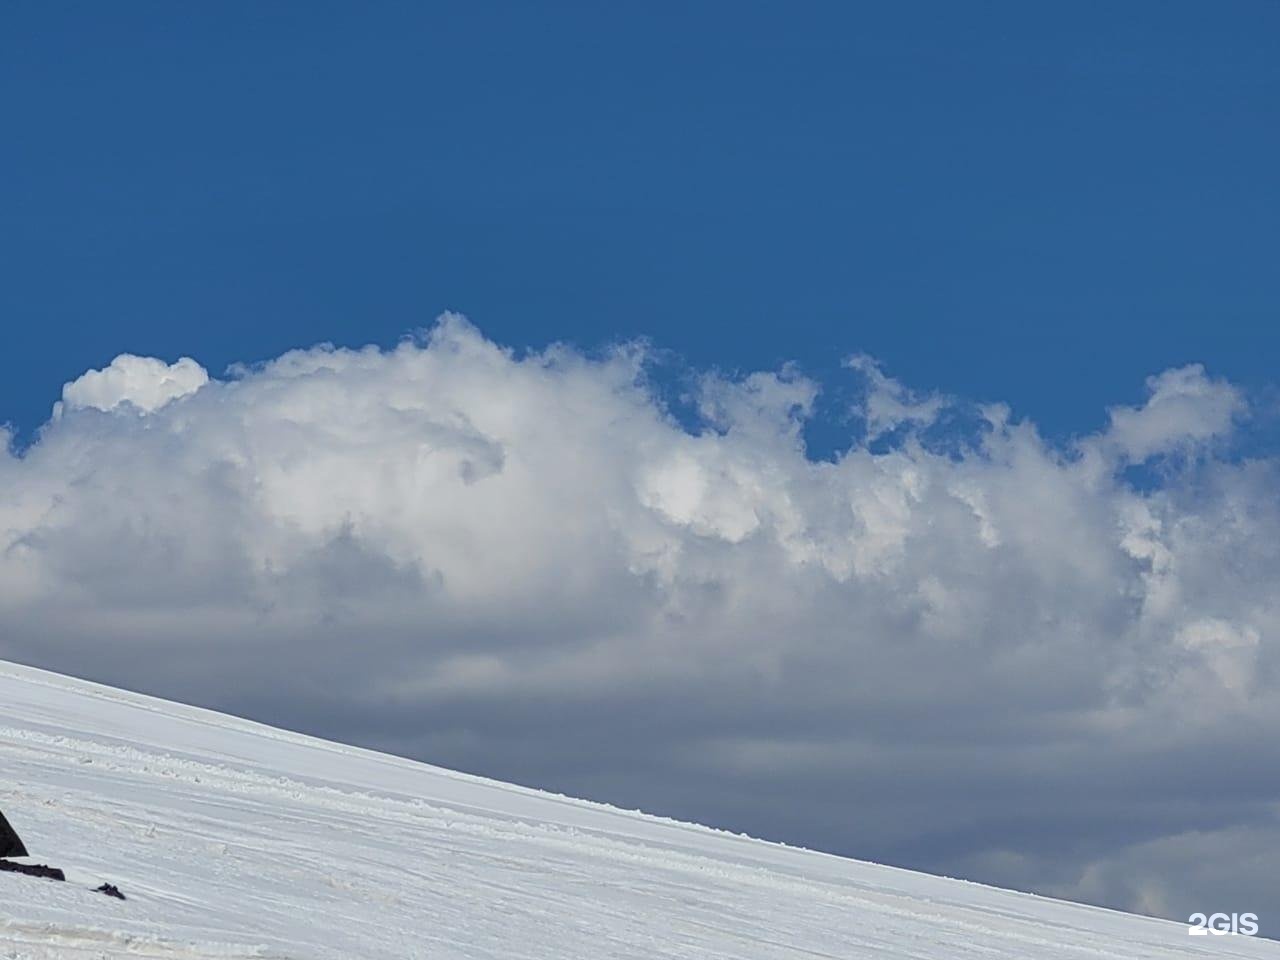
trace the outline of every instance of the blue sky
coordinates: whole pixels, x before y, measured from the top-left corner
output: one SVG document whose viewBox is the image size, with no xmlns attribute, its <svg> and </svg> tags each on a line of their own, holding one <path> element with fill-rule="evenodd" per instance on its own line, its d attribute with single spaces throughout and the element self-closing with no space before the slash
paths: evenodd
<svg viewBox="0 0 1280 960">
<path fill-rule="evenodd" d="M 66 381 L 126 350 L 172 358 L 189 353 L 213 371 L 319 341 L 389 344 L 446 308 L 462 311 L 502 343 L 532 346 L 563 338 L 587 347 L 643 334 L 695 365 L 757 370 L 796 359 L 837 397 L 838 362 L 853 351 L 872 352 L 906 382 L 980 399 L 1004 399 L 1057 435 L 1096 429 L 1108 404 L 1140 400 L 1143 376 L 1194 360 L 1250 389 L 1270 383 L 1280 342 L 1280 177 L 1280 7 L 1271 2 L 1193 3 L 608 4 L 240 3 L 197 5 L 135 4 L 8 4 L 0 33 L 0 81 L 10 93 L 2 190 L 5 347 L 0 364 L 0 415 L 30 435 Z"/>
</svg>

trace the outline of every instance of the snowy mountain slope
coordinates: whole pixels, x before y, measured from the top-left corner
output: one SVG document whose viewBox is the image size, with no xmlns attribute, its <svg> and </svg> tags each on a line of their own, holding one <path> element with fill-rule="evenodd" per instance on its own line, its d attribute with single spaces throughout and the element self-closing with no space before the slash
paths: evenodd
<svg viewBox="0 0 1280 960">
<path fill-rule="evenodd" d="M 914 960 L 1215 957 L 1280 957 L 1280 944 L 1237 936 L 1189 937 L 1184 926 L 801 851 L 497 783 L 0 662 L 0 805 L 38 860 L 67 868 L 69 884 L 0 873 L 0 958 L 56 957 L 527 958 L 910 958 Z M 107 879 L 130 895 L 123 903 L 89 890 Z"/>
</svg>

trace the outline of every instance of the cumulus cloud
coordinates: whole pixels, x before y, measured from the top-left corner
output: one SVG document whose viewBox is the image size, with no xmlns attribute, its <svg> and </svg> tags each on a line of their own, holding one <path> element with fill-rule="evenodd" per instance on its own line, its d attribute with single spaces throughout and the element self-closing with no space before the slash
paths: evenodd
<svg viewBox="0 0 1280 960">
<path fill-rule="evenodd" d="M 1280 501 L 1276 463 L 1219 456 L 1247 408 L 1241 392 L 1192 366 L 1151 377 L 1145 404 L 1113 410 L 1105 430 L 1060 447 L 998 405 L 981 408 L 963 435 L 930 439 L 957 401 L 908 389 L 864 357 L 849 364 L 865 386 L 866 436 L 833 461 L 809 459 L 802 438 L 819 387 L 795 370 L 700 378 L 694 427 L 669 412 L 643 346 L 591 357 L 564 346 L 522 355 L 491 342 L 462 318 L 451 316 L 392 350 L 314 347 L 213 380 L 194 362 L 125 357 L 66 386 L 60 411 L 29 450 L 0 456 L 0 655 L 189 700 L 466 769 L 866 857 L 1174 915 L 1213 907 L 1199 900 L 1225 865 L 1202 853 L 1214 836 L 1230 858 L 1248 841 L 1280 847 L 1277 668 Z M 1131 486 L 1126 466 L 1164 455 L 1171 461 L 1153 485 Z"/>
<path fill-rule="evenodd" d="M 1235 421 L 1244 415 L 1246 407 L 1240 392 L 1229 383 L 1209 379 L 1200 364 L 1168 370 L 1147 379 L 1148 399 L 1141 407 L 1115 407 L 1110 412 L 1110 428 L 1102 439 L 1128 461 L 1141 462 L 1159 455 L 1189 450 L 1230 434 Z"/>
<path fill-rule="evenodd" d="M 193 360 L 185 357 L 170 365 L 159 359 L 122 354 L 103 370 L 90 370 L 75 380 L 64 385 L 61 401 L 54 415 L 59 416 L 64 410 L 91 409 L 110 412 L 127 403 L 141 413 L 151 413 L 173 400 L 196 391 L 209 380 L 207 372 Z"/>
<path fill-rule="evenodd" d="M 897 381 L 885 375 L 879 363 L 869 355 L 859 354 L 846 359 L 845 367 L 859 372 L 866 378 L 868 387 L 866 400 L 859 410 L 865 420 L 868 437 L 873 440 L 892 432 L 904 425 L 927 426 L 933 423 L 946 405 L 946 399 L 936 393 L 921 397 Z"/>
</svg>

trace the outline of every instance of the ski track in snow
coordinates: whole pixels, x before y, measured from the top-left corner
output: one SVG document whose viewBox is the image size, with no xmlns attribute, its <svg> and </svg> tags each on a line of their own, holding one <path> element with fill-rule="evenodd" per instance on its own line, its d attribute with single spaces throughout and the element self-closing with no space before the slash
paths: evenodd
<svg viewBox="0 0 1280 960">
<path fill-rule="evenodd" d="M 153 957 L 176 958 L 478 958 L 580 960 L 611 958 L 854 960 L 1095 960 L 1099 958 L 1280 958 L 1280 943 L 1236 936 L 1188 937 L 1185 926 L 819 854 L 490 781 L 27 668 L 0 662 L 0 803 L 37 861 L 66 869 L 67 884 L 0 873 L 0 959 Z M 130 899 L 117 902 L 90 889 L 105 881 L 116 883 Z"/>
</svg>

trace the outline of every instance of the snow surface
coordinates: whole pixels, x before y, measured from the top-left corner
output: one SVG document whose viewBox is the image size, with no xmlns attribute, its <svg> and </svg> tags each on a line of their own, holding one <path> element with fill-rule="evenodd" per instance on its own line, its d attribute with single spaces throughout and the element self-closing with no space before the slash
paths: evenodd
<svg viewBox="0 0 1280 960">
<path fill-rule="evenodd" d="M 0 958 L 200 957 L 379 958 L 766 958 L 1055 960 L 1067 958 L 1280 957 L 1280 943 L 1237 936 L 1189 937 L 1185 926 L 818 854 L 490 781 L 19 666 L 0 663 L 0 804 L 34 856 L 68 872 L 66 885 L 0 872 Z M 103 881 L 115 882 L 130 898 L 122 903 L 89 890 Z"/>
</svg>

